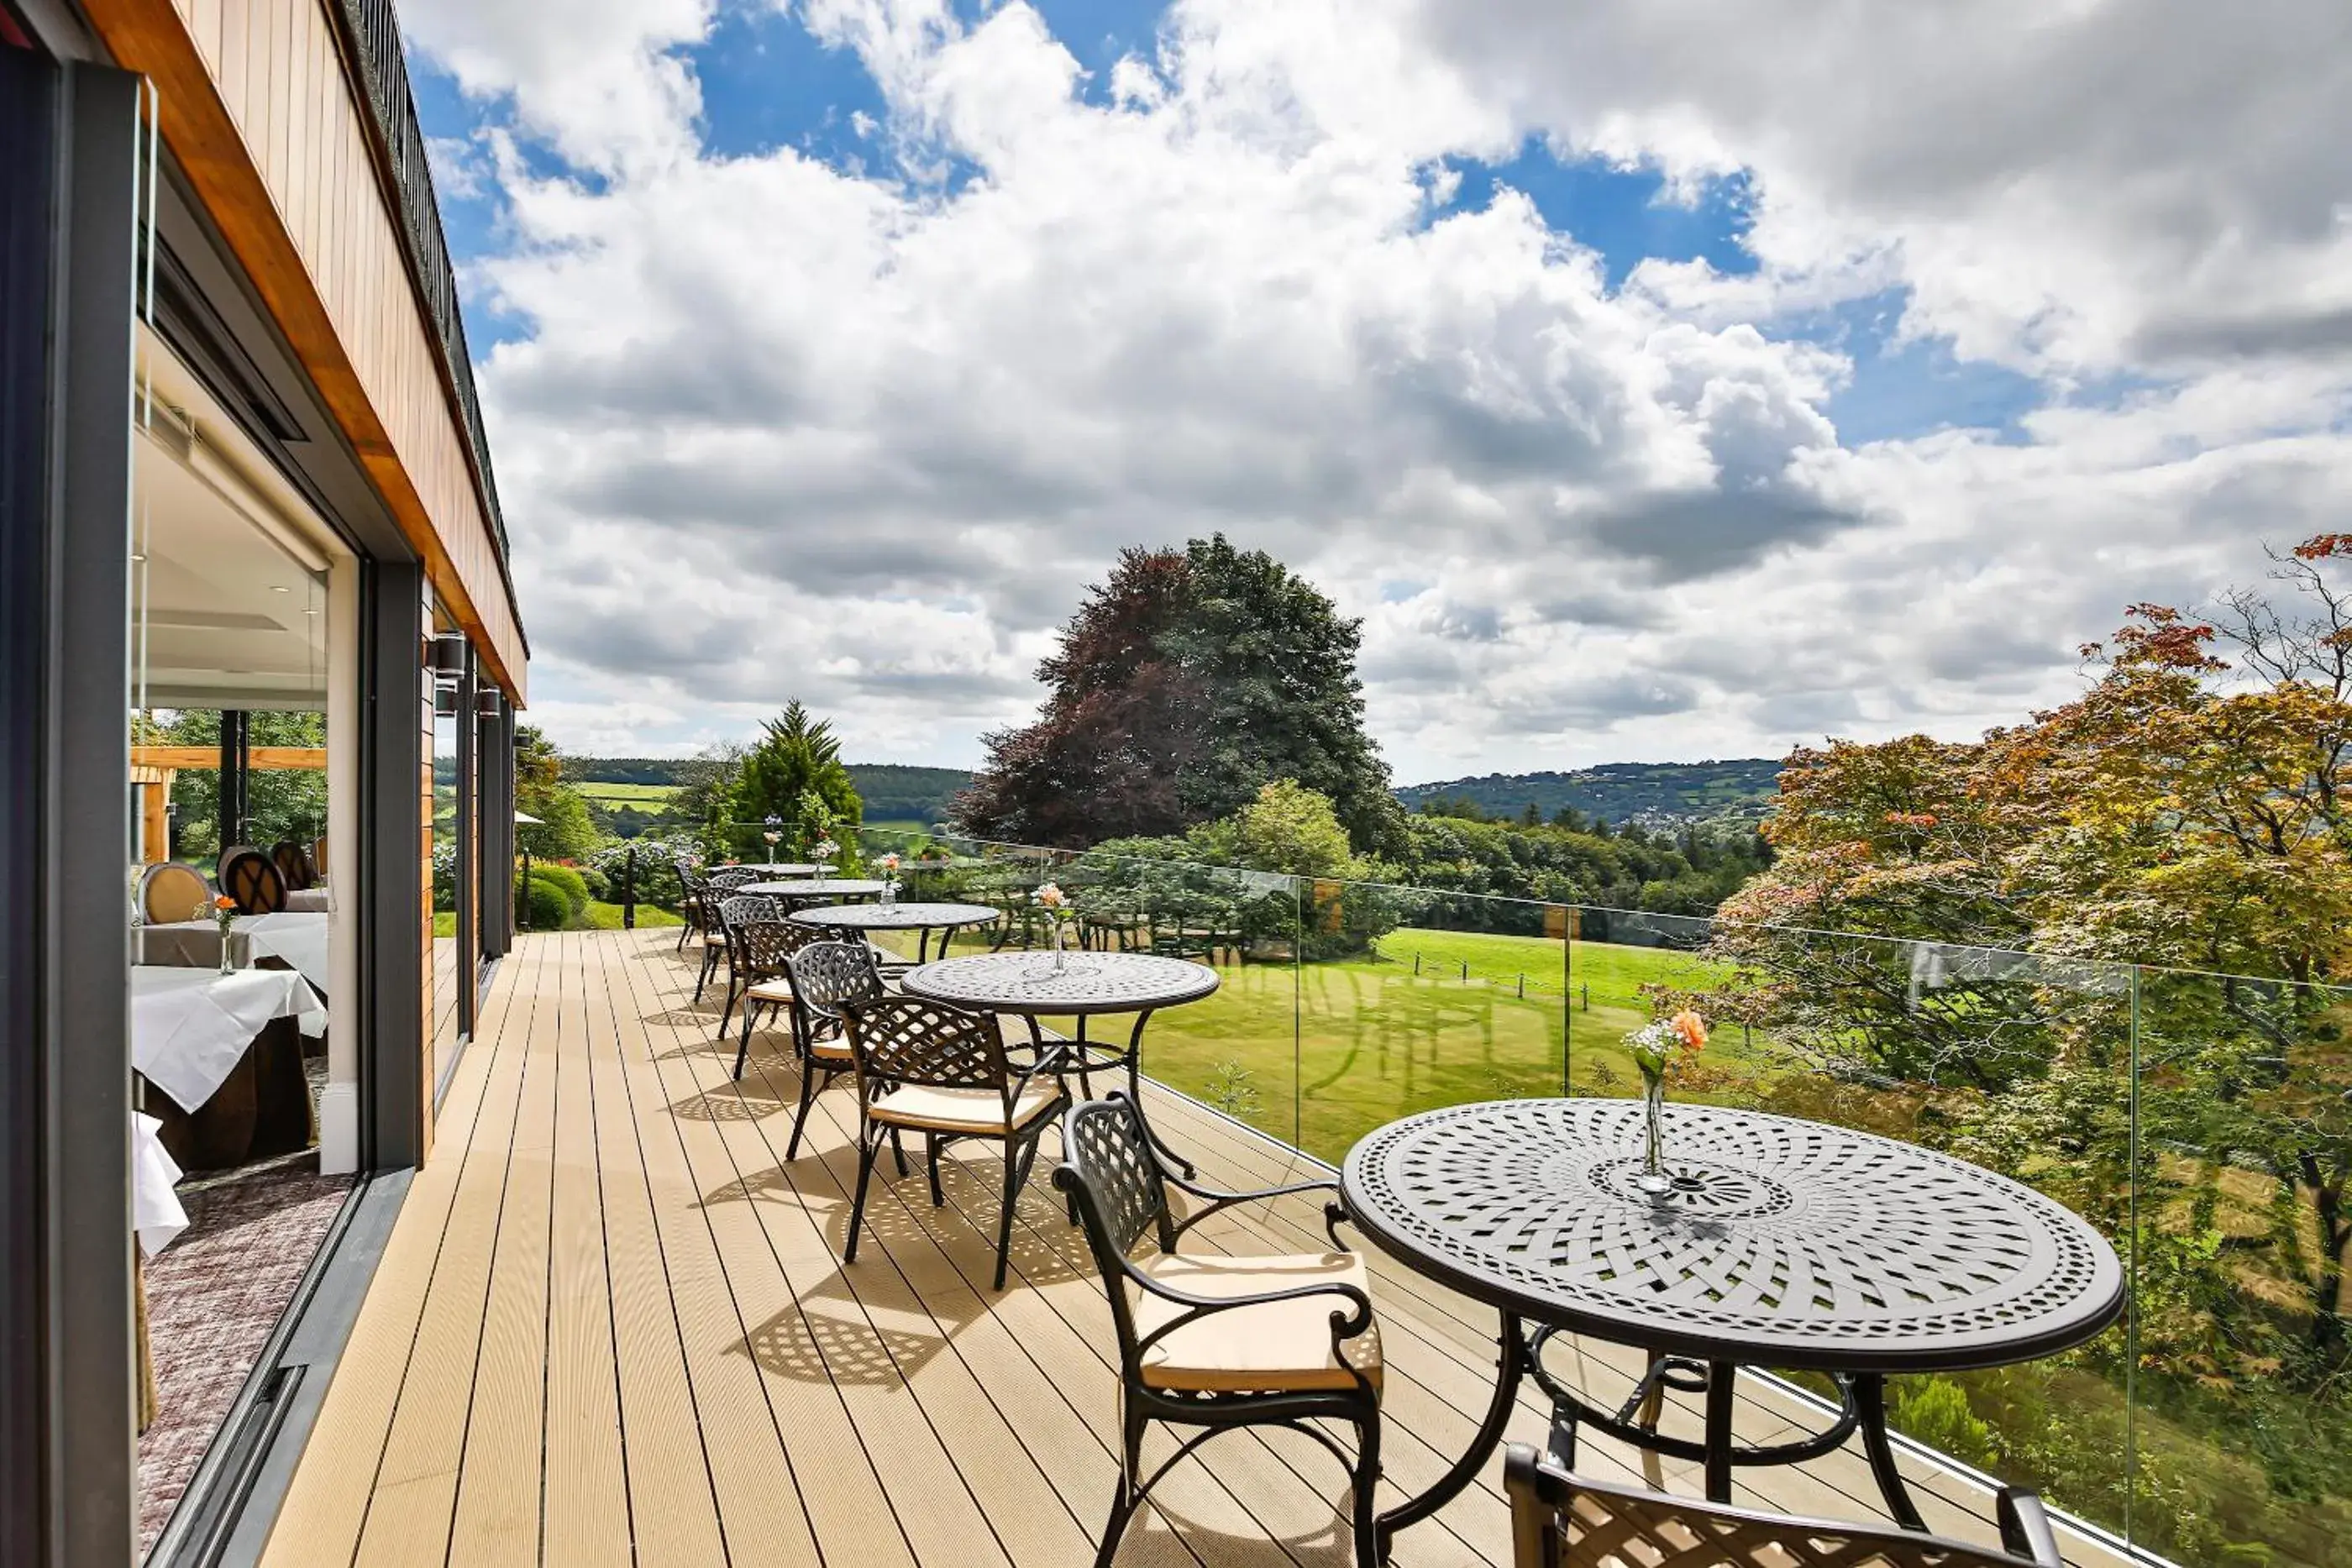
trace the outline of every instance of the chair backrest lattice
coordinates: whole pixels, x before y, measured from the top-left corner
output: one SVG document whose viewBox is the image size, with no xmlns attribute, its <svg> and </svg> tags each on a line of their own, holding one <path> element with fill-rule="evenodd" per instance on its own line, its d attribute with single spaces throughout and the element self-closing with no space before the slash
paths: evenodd
<svg viewBox="0 0 2352 1568">
<path fill-rule="evenodd" d="M 212 892 L 204 876 L 193 867 L 174 862 L 152 865 L 142 874 L 142 906 L 144 920 L 150 924 L 165 924 L 200 919 L 209 915 Z"/>
<path fill-rule="evenodd" d="M 2036 1559 L 1885 1525 L 1876 1526 L 1777 1515 L 1670 1494 L 1595 1482 L 1538 1459 L 1532 1449 L 1514 1445 L 1507 1464 L 1506 1482 L 1512 1508 L 1516 1568 L 2036 1568 Z M 2009 1498 L 2004 1492 L 2004 1528 L 2011 1524 Z"/>
<path fill-rule="evenodd" d="M 864 944 L 827 938 L 813 942 L 790 954 L 787 959 L 795 1005 L 803 1010 L 804 1022 L 812 1026 L 842 1021 L 844 1007 L 882 996 L 884 988 L 872 949 Z"/>
<path fill-rule="evenodd" d="M 731 931 L 740 925 L 751 922 L 771 922 L 782 920 L 782 912 L 775 901 L 763 895 L 745 894 L 729 894 L 719 901 L 719 915 L 721 925 Z"/>
<path fill-rule="evenodd" d="M 828 933 L 783 919 L 744 920 L 731 925 L 741 944 L 744 962 L 751 972 L 765 976 L 786 975 L 791 956 L 806 947 L 828 940 Z"/>
<path fill-rule="evenodd" d="M 278 912 L 286 907 L 286 882 L 275 864 L 266 856 L 250 848 L 238 851 L 221 862 L 219 874 L 222 891 L 236 903 L 239 911 L 247 915 Z"/>
<path fill-rule="evenodd" d="M 714 895 L 724 895 L 738 888 L 761 879 L 761 873 L 747 867 L 722 867 L 709 873 L 704 880 L 705 884 Z"/>
<path fill-rule="evenodd" d="M 849 1037 L 856 1056 L 861 1083 L 914 1084 L 943 1088 L 1008 1090 L 1011 1073 L 995 1016 L 916 997 L 885 995 L 846 1008 Z"/>
<path fill-rule="evenodd" d="M 1082 1186 L 1089 1201 L 1080 1207 L 1092 1240 L 1125 1256 L 1148 1231 L 1164 1231 L 1168 1219 L 1165 1189 L 1137 1108 L 1123 1095 L 1076 1105 L 1065 1118 L 1065 1167 Z"/>
</svg>

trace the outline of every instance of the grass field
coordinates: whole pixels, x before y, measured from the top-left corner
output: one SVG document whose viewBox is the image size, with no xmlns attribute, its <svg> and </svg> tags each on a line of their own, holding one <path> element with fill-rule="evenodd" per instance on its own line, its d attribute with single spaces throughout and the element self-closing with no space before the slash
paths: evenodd
<svg viewBox="0 0 2352 1568">
<path fill-rule="evenodd" d="M 682 787 L 673 785 L 593 781 L 584 781 L 572 786 L 581 796 L 612 808 L 626 805 L 645 809 L 664 807 Z"/>
<path fill-rule="evenodd" d="M 1536 938 L 1404 929 L 1382 938 L 1376 958 L 1304 965 L 1221 964 L 1222 988 L 1208 1000 L 1159 1013 L 1149 1025 L 1143 1058 L 1150 1075 L 1225 1109 L 1325 1159 L 1338 1161 L 1357 1139 L 1382 1124 L 1422 1110 L 1468 1101 L 1559 1093 L 1570 1063 L 1578 1092 L 1633 1093 L 1639 1075 L 1619 1042 L 1650 1016 L 1636 989 L 1643 983 L 1691 986 L 1708 977 L 1708 965 L 1668 950 L 1578 942 L 1568 956 L 1574 993 L 1563 995 L 1562 943 Z M 1750 1048 L 1728 1030 L 1708 1051 L 1717 1069 L 1754 1069 Z M 1124 1038 L 1126 1019 L 1095 1022 L 1092 1032 Z"/>
</svg>

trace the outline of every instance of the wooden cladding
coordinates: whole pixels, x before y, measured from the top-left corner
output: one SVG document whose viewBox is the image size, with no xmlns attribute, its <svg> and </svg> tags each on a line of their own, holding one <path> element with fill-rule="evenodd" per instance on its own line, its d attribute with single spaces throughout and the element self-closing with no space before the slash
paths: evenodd
<svg viewBox="0 0 2352 1568">
<path fill-rule="evenodd" d="M 411 277 L 397 214 L 380 177 L 363 102 L 347 73 L 339 26 L 321 0 L 85 0 L 85 8 L 116 59 L 155 82 L 163 139 L 287 338 L 414 549 L 441 600 L 469 632 L 497 681 L 520 700 L 525 694 L 525 652 L 479 477 L 472 465 L 453 384 Z"/>
</svg>

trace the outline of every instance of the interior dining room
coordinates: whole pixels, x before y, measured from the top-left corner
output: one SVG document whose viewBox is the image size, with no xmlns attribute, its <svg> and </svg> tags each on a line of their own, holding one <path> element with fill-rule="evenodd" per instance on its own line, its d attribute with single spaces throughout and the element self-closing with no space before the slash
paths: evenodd
<svg viewBox="0 0 2352 1568">
<path fill-rule="evenodd" d="M 143 1552 L 172 1518 L 352 1191 L 358 1163 L 347 1103 L 356 1095 L 355 951 L 338 909 L 336 867 L 356 825 L 352 709 L 356 695 L 355 555 L 252 444 L 161 337 L 142 329 L 133 418 L 131 779 L 134 1221 L 139 1239 L 139 1533 Z"/>
<path fill-rule="evenodd" d="M 529 661 L 462 319 L 390 10 L 300 0 L 178 6 L 165 0 L 0 0 L 0 1563 L 215 1568 L 257 1559 L 417 1170 L 433 1150 L 440 1096 L 469 1044 L 476 1003 L 512 930 L 513 839 L 513 746 Z"/>
</svg>

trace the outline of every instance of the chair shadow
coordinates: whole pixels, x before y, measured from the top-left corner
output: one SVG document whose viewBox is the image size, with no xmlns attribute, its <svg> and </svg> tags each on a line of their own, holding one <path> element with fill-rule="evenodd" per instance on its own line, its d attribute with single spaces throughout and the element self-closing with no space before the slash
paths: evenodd
<svg viewBox="0 0 2352 1568">
<path fill-rule="evenodd" d="M 948 1344 L 940 1334 L 871 1322 L 853 1301 L 820 1292 L 804 1297 L 800 1305 L 783 1309 L 751 1331 L 740 1347 L 765 1371 L 797 1382 L 901 1388 Z"/>
<path fill-rule="evenodd" d="M 1190 1520 L 1162 1502 L 1156 1492 L 1148 1501 L 1146 1510 L 1129 1523 L 1114 1563 L 1144 1563 L 1173 1555 L 1165 1538 L 1171 1534 L 1202 1563 L 1246 1568 L 1264 1563 L 1269 1568 L 1354 1568 L 1353 1535 L 1347 1523 L 1350 1494 L 1343 1482 L 1328 1499 L 1332 1511 L 1329 1521 L 1305 1534 L 1241 1534 Z M 1157 1464 L 1159 1458 L 1147 1450 L 1147 1469 Z M 1089 1521 L 1090 1530 L 1099 1530 L 1099 1521 Z"/>
<path fill-rule="evenodd" d="M 756 1123 L 779 1113 L 790 1113 L 796 1103 L 732 1085 L 688 1095 L 666 1107 L 671 1114 L 688 1120 L 720 1124 Z"/>
<path fill-rule="evenodd" d="M 887 1149 L 877 1158 L 866 1207 L 861 1249 L 879 1241 L 894 1253 L 903 1247 L 935 1246 L 958 1264 L 965 1282 L 986 1304 L 999 1294 L 991 1289 L 1001 1207 L 1002 1164 L 994 1145 L 975 1143 L 953 1145 L 941 1157 L 941 1180 L 947 1200 L 926 1228 L 908 1210 L 929 1207 L 930 1200 L 919 1137 L 908 1139 L 908 1176 L 899 1178 Z M 1040 1232 L 1066 1230 L 1066 1213 L 1060 1195 L 1050 1184 L 1050 1165 L 1042 1152 L 1018 1200 L 1009 1258 L 1008 1291 L 1095 1276 L 1091 1267 L 1074 1267 Z M 854 1203 L 844 1196 L 826 1218 L 826 1237 L 837 1258 L 845 1250 Z M 1073 1246 L 1084 1250 L 1079 1231 L 1072 1231 Z M 847 1269 L 863 1269 L 868 1260 L 863 1256 Z"/>
</svg>

